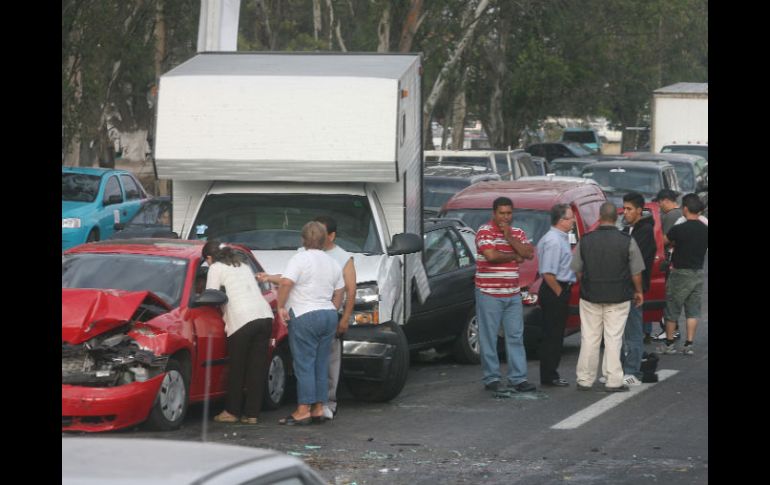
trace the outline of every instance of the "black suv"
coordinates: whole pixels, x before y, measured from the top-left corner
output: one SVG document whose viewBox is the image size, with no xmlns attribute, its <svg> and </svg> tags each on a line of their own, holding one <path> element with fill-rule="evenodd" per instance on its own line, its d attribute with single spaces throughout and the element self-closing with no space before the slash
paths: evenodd
<svg viewBox="0 0 770 485">
<path fill-rule="evenodd" d="M 647 202 L 652 200 L 661 189 L 670 189 L 677 192 L 681 192 L 678 182 L 677 174 L 674 168 L 670 163 L 663 161 L 624 161 L 619 160 L 592 163 L 582 168 L 582 177 L 593 179 L 598 182 L 605 194 L 608 201 L 612 202 L 617 206 L 622 206 L 622 198 L 626 193 L 634 191 L 642 194 Z"/>
<path fill-rule="evenodd" d="M 543 157 L 549 162 L 556 158 L 563 157 L 586 157 L 596 154 L 591 149 L 579 143 L 573 142 L 545 142 L 532 144 L 526 147 L 525 151 L 535 156 Z"/>
<path fill-rule="evenodd" d="M 410 318 L 403 328 L 411 351 L 433 348 L 440 350 L 450 350 L 456 359 L 462 363 L 475 364 L 480 363 L 479 350 L 478 327 L 475 311 L 475 232 L 459 220 L 443 219 L 426 219 L 424 223 L 424 246 L 422 256 L 431 292 L 425 302 L 420 303 L 416 289 L 412 297 Z"/>
</svg>

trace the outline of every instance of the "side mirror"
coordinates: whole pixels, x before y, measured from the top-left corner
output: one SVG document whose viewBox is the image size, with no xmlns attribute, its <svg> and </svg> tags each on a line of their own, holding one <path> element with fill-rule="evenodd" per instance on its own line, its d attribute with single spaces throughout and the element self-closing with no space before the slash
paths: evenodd
<svg viewBox="0 0 770 485">
<path fill-rule="evenodd" d="M 121 223 L 115 223 L 114 225 L 114 229 L 115 231 L 119 231 L 125 229 L 125 224 Z"/>
<path fill-rule="evenodd" d="M 209 306 L 218 306 L 228 302 L 228 298 L 226 294 L 220 290 L 210 289 L 205 289 L 201 294 L 193 298 L 192 302 L 190 303 L 190 307 Z"/>
<path fill-rule="evenodd" d="M 391 245 L 387 248 L 388 255 L 393 255 L 408 254 L 418 252 L 422 250 L 424 245 L 422 238 L 415 234 L 411 233 L 401 233 L 393 236 Z"/>
<path fill-rule="evenodd" d="M 119 203 L 121 203 L 123 200 L 121 195 L 110 195 L 107 199 L 105 203 L 105 205 L 111 205 Z"/>
</svg>

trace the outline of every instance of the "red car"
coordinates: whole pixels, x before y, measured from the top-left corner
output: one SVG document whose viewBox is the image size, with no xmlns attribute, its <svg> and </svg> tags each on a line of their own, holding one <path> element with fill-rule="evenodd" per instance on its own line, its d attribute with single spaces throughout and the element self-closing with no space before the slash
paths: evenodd
<svg viewBox="0 0 770 485">
<path fill-rule="evenodd" d="M 227 369 L 226 338 L 220 305 L 226 301 L 225 293 L 215 290 L 204 290 L 207 267 L 200 256 L 204 241 L 182 241 L 174 239 L 134 239 L 107 241 L 77 246 L 62 254 L 62 430 L 101 431 L 123 428 L 147 421 L 151 428 L 166 430 L 178 428 L 183 420 L 189 403 L 224 397 Z M 270 362 L 265 402 L 267 408 L 278 408 L 284 399 L 290 363 L 286 328 L 276 315 L 269 351 Z M 262 270 L 249 249 L 233 246 L 257 272 Z M 277 292 L 263 287 L 263 293 L 275 312 Z"/>
<path fill-rule="evenodd" d="M 550 179 L 485 182 L 472 185 L 452 197 L 442 208 L 441 217 L 459 218 L 475 230 L 491 218 L 493 200 L 502 196 L 510 198 L 514 205 L 513 225 L 523 229 L 534 246 L 550 228 L 550 208 L 557 203 L 565 203 L 571 206 L 576 219 L 575 229 L 570 237 L 573 247 L 582 236 L 598 226 L 599 207 L 606 201 L 605 195 L 599 186 L 592 181 L 566 177 L 550 177 Z M 537 302 L 537 294 L 543 279 L 538 272 L 538 262 L 536 254 L 534 259 L 520 263 L 520 284 L 524 306 L 525 342 L 528 353 L 535 354 L 542 331 L 542 314 Z M 655 237 L 658 249 L 652 275 L 650 291 L 645 295 L 644 321 L 660 321 L 665 300 L 665 283 L 659 267 L 663 256 L 663 245 L 659 211 L 656 203 L 648 203 L 645 207 L 651 211 L 655 220 Z M 579 307 L 579 285 L 573 285 L 571 290 L 569 315 L 565 330 L 565 337 L 580 330 Z"/>
</svg>

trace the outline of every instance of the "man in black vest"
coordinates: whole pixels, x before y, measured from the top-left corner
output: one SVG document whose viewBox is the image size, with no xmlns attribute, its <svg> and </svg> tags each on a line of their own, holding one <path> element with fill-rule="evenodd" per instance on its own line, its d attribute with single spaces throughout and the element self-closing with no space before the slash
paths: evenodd
<svg viewBox="0 0 770 485">
<path fill-rule="evenodd" d="M 585 235 L 576 247 L 571 268 L 578 276 L 580 283 L 581 346 L 577 366 L 577 390 L 590 390 L 596 378 L 602 335 L 605 346 L 603 366 L 607 379 L 604 390 L 608 392 L 629 391 L 628 386 L 624 385 L 620 354 L 625 324 L 632 300 L 636 306 L 642 306 L 643 299 L 641 274 L 645 267 L 638 245 L 631 237 L 620 232 L 615 225 L 617 214 L 617 207 L 608 201 L 600 206 L 600 225 L 596 230 Z"/>
</svg>

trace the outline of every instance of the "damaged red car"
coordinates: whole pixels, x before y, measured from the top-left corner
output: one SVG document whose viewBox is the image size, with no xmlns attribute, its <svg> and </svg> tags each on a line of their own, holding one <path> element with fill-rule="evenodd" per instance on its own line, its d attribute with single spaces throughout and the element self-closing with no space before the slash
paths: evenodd
<svg viewBox="0 0 770 485">
<path fill-rule="evenodd" d="M 146 422 L 151 429 L 170 430 L 180 427 L 190 403 L 224 397 L 227 372 L 226 338 L 220 305 L 226 301 L 226 294 L 217 290 L 204 290 L 207 268 L 200 255 L 204 241 L 182 241 L 174 239 L 133 239 L 107 241 L 76 246 L 62 254 L 62 430 L 83 431 L 102 431 L 122 428 Z M 275 317 L 270 345 L 265 407 L 272 409 L 279 407 L 284 399 L 291 365 L 286 327 Z M 232 246 L 256 272 L 262 269 L 250 251 L 238 246 Z M 261 286 L 263 294 L 275 312 L 277 293 L 266 286 Z"/>
</svg>

